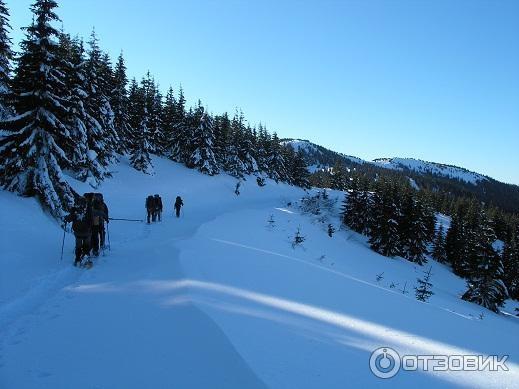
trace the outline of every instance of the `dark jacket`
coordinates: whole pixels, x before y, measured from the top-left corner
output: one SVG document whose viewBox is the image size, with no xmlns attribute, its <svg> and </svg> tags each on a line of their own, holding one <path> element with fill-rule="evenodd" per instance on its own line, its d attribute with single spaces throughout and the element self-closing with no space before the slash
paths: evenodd
<svg viewBox="0 0 519 389">
<path fill-rule="evenodd" d="M 155 210 L 162 212 L 163 208 L 162 200 L 160 196 L 158 197 L 154 197 L 154 206 Z"/>
<path fill-rule="evenodd" d="M 75 236 L 79 238 L 87 238 L 91 236 L 92 228 L 92 212 L 88 209 L 75 209 L 68 215 L 64 219 L 65 222 L 71 222 L 73 231 Z"/>
<path fill-rule="evenodd" d="M 177 197 L 174 205 L 175 208 L 179 208 L 183 206 L 184 205 L 183 200 L 179 197 Z"/>
<path fill-rule="evenodd" d="M 154 209 L 154 197 L 152 196 L 148 196 L 145 203 L 145 208 L 150 211 Z"/>
</svg>

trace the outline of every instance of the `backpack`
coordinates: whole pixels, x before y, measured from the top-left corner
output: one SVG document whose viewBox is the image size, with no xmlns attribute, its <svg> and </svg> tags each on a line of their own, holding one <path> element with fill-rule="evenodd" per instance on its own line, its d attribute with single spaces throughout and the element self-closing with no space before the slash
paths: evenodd
<svg viewBox="0 0 519 389">
<path fill-rule="evenodd" d="M 147 197 L 146 202 L 146 208 L 149 209 L 153 209 L 154 207 L 154 197 L 150 195 L 150 196 Z"/>
</svg>

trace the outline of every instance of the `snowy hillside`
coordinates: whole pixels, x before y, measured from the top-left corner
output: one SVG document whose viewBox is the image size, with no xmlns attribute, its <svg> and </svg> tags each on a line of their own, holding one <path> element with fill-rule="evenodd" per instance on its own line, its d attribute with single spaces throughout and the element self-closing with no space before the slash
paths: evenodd
<svg viewBox="0 0 519 389">
<path fill-rule="evenodd" d="M 355 164 L 372 164 L 387 169 L 397 170 L 401 171 L 406 169 L 421 174 L 428 174 L 440 176 L 462 181 L 473 184 L 483 181 L 489 178 L 479 173 L 472 172 L 466 169 L 450 165 L 424 161 L 411 158 L 380 158 L 370 161 L 336 152 L 331 152 L 335 154 L 335 158 L 339 157 Z M 284 144 L 290 144 L 296 151 L 301 150 L 317 158 L 324 156 L 325 152 L 323 149 L 307 140 L 294 139 L 284 140 Z M 326 162 L 323 163 L 317 163 L 317 165 L 326 165 Z"/>
<path fill-rule="evenodd" d="M 424 269 L 402 259 L 389 259 L 370 251 L 363 236 L 341 229 L 330 238 L 325 231 L 329 223 L 339 228 L 337 212 L 344 193 L 330 192 L 330 206 L 319 215 L 305 214 L 300 207 L 304 190 L 270 181 L 260 188 L 252 177 L 242 184 L 240 197 L 234 194 L 236 179 L 226 175 L 208 177 L 167 160 L 154 158 L 155 176 L 144 175 L 129 167 L 127 160 L 115 166 L 114 177 L 104 182 L 101 188 L 113 218 L 144 219 L 144 201 L 148 194 L 161 193 L 166 209 L 162 222 L 149 225 L 137 222 L 111 221 L 109 227 L 111 250 L 96 260 L 92 270 L 73 268 L 73 235 L 66 234 L 64 261 L 60 262 L 62 231 L 54 220 L 44 215 L 35 201 L 0 191 L 2 254 L 0 280 L 0 388 L 267 388 L 422 387 L 478 387 L 493 388 L 516 387 L 519 380 L 519 318 L 504 314 L 498 315 L 458 298 L 466 284 L 443 265 L 430 261 L 434 294 L 427 304 L 416 301 L 413 288 Z M 400 371 L 393 379 L 383 380 L 374 376 L 368 366 L 372 351 L 385 345 L 403 354 L 438 355 L 509 355 L 507 372 L 460 372 Z M 173 218 L 172 203 L 177 195 L 182 196 L 186 205 L 181 219 Z M 306 241 L 293 247 L 293 236 L 299 228 Z M 80 193 L 90 189 L 83 184 L 71 182 Z M 512 312 L 515 305 L 510 302 L 504 311 Z"/>
<path fill-rule="evenodd" d="M 470 171 L 466 169 L 454 166 L 419 160 L 411 158 L 383 158 L 379 159 L 375 159 L 372 163 L 376 164 L 384 168 L 400 170 L 407 169 L 419 173 L 437 175 L 463 181 L 469 183 L 476 184 L 480 181 L 488 180 L 486 176 Z"/>
</svg>

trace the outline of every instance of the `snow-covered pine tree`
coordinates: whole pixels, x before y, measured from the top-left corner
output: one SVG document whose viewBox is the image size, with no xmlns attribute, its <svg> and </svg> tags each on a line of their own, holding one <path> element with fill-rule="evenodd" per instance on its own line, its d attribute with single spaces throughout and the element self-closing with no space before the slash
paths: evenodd
<svg viewBox="0 0 519 389">
<path fill-rule="evenodd" d="M 228 155 L 228 149 L 231 144 L 231 123 L 227 113 L 225 113 L 215 118 L 214 129 L 215 127 L 215 154 L 216 160 L 221 169 L 227 171 L 229 170 L 227 165 Z"/>
<path fill-rule="evenodd" d="M 346 182 L 347 176 L 346 167 L 344 166 L 344 162 L 339 159 L 337 159 L 333 167 L 331 174 L 332 174 L 331 179 L 331 188 L 338 190 L 344 190 L 346 186 Z"/>
<path fill-rule="evenodd" d="M 118 150 L 120 153 L 127 152 L 131 149 L 131 130 L 129 122 L 128 103 L 129 105 L 127 88 L 128 80 L 126 73 L 126 67 L 123 53 L 121 52 L 118 58 L 113 74 L 113 89 L 110 102 L 114 115 L 114 125 L 121 142 Z"/>
<path fill-rule="evenodd" d="M 116 160 L 116 152 L 119 147 L 119 139 L 114 124 L 114 114 L 110 104 L 109 97 L 105 93 L 109 88 L 111 81 L 103 78 L 107 73 L 106 66 L 106 58 L 103 60 L 103 54 L 99 48 L 97 36 L 93 30 L 89 42 L 88 57 L 86 60 L 86 79 L 87 95 L 84 101 L 85 108 L 91 119 L 91 121 L 85 124 L 87 128 L 88 144 L 90 159 L 95 161 L 104 169 L 103 176 L 111 176 L 107 168 L 110 163 Z"/>
<path fill-rule="evenodd" d="M 159 88 L 154 79 L 148 70 L 146 75 L 141 82 L 141 87 L 144 91 L 145 95 L 146 108 L 148 113 L 148 128 L 150 135 L 151 152 L 160 155 L 164 155 L 168 143 L 163 131 L 162 118 L 162 96 L 159 90 Z"/>
<path fill-rule="evenodd" d="M 34 17 L 34 23 L 26 29 L 26 35 L 21 44 L 22 53 L 17 60 L 17 67 L 12 89 L 11 98 L 17 115 L 0 122 L 0 129 L 7 134 L 0 142 L 0 179 L 3 187 L 25 196 L 36 196 L 54 217 L 61 217 L 68 208 L 72 206 L 75 194 L 63 175 L 62 168 L 70 166 L 70 161 L 64 150 L 69 149 L 72 143 L 71 135 L 66 125 L 68 111 L 67 106 L 68 102 L 61 94 L 65 85 L 63 74 L 60 70 L 59 46 L 55 40 L 59 33 L 51 24 L 59 19 L 54 10 L 58 6 L 54 0 L 36 0 L 31 7 Z"/>
<path fill-rule="evenodd" d="M 303 151 L 299 150 L 293 154 L 290 165 L 290 170 L 291 182 L 295 185 L 308 190 L 311 186 L 309 180 L 309 176 L 310 174 L 308 170 Z"/>
<path fill-rule="evenodd" d="M 504 280 L 509 292 L 510 297 L 519 301 L 519 224 L 517 224 L 509 236 L 505 243 L 502 254 L 502 258 L 504 266 Z"/>
<path fill-rule="evenodd" d="M 243 169 L 243 174 L 252 174 L 258 172 L 258 166 L 253 154 L 253 137 L 250 128 L 246 128 L 243 112 L 237 111 L 234 116 L 231 123 L 231 129 L 234 135 L 234 146 L 236 149 L 237 157 L 240 161 Z"/>
<path fill-rule="evenodd" d="M 369 242 L 372 249 L 377 252 L 385 256 L 392 257 L 399 254 L 398 245 L 399 242 L 398 229 L 399 207 L 398 206 L 395 185 L 389 182 L 385 182 L 379 179 L 373 197 L 371 217 L 372 222 L 370 226 Z"/>
<path fill-rule="evenodd" d="M 401 199 L 401 204 L 398 222 L 399 254 L 403 257 L 411 261 L 421 265 L 427 262 L 426 253 L 427 255 L 428 226 L 426 222 L 426 209 L 424 205 L 417 197 L 412 188 L 406 186 L 403 191 L 399 196 Z"/>
<path fill-rule="evenodd" d="M 173 142 L 175 136 L 176 126 L 176 104 L 177 104 L 173 88 L 169 87 L 164 100 L 163 108 L 161 112 L 161 120 L 163 131 L 164 151 L 164 155 L 169 158 L 171 158 L 171 150 Z"/>
<path fill-rule="evenodd" d="M 0 120 L 5 119 L 13 114 L 11 105 L 9 101 L 10 85 L 11 59 L 13 59 L 13 53 L 11 47 L 12 43 L 8 33 L 11 28 L 9 21 L 9 11 L 4 0 L 0 0 Z"/>
<path fill-rule="evenodd" d="M 85 86 L 85 71 L 84 50 L 82 41 L 78 39 L 71 39 L 69 35 L 62 32 L 59 36 L 59 45 L 61 61 L 62 66 L 61 71 L 64 76 L 65 87 L 63 93 L 67 95 L 68 103 L 68 112 L 66 124 L 70 131 L 72 143 L 69 149 L 65 150 L 71 162 L 70 168 L 76 173 L 78 179 L 86 181 L 88 177 L 82 176 L 86 171 L 95 174 L 95 182 L 99 182 L 103 177 L 102 173 L 103 169 L 97 165 L 95 160 L 90 160 L 88 153 L 88 143 L 86 123 L 90 120 L 84 106 L 83 101 L 86 97 Z"/>
<path fill-rule="evenodd" d="M 270 147 L 267 148 L 268 155 L 269 177 L 277 182 L 282 181 L 288 182 L 289 178 L 287 164 L 287 162 L 284 157 L 283 148 L 276 132 L 274 132 L 271 139 L 270 143 Z"/>
<path fill-rule="evenodd" d="M 363 220 L 363 193 L 360 187 L 359 175 L 354 175 L 350 183 L 350 188 L 347 195 L 345 197 L 343 205 L 342 218 L 344 224 L 350 229 L 359 233 L 364 233 L 366 230 L 365 220 Z"/>
<path fill-rule="evenodd" d="M 457 274 L 459 274 L 460 262 L 465 250 L 465 223 L 462 216 L 463 209 L 458 209 L 451 217 L 451 223 L 446 235 L 445 246 L 447 261 L 452 265 L 453 271 Z"/>
<path fill-rule="evenodd" d="M 127 144 L 130 153 L 137 148 L 136 129 L 140 126 L 142 119 L 142 113 L 144 108 L 142 99 L 141 98 L 141 92 L 138 83 L 134 77 L 129 83 L 128 94 L 128 120 L 130 131 L 128 138 L 125 143 Z"/>
<path fill-rule="evenodd" d="M 187 158 L 190 154 L 188 154 L 190 137 L 190 118 L 189 118 L 185 108 L 185 98 L 183 92 L 182 86 L 180 86 L 175 113 L 176 111 L 175 129 L 173 138 L 171 142 L 171 153 L 170 158 L 174 161 L 184 163 L 186 162 Z"/>
<path fill-rule="evenodd" d="M 257 152 L 257 156 L 258 170 L 264 175 L 268 175 L 270 169 L 269 166 L 269 152 L 271 140 L 266 128 L 260 123 L 258 127 Z"/>
<path fill-rule="evenodd" d="M 469 220 L 470 247 L 468 248 L 467 257 L 462 263 L 462 270 L 464 275 L 468 280 L 468 289 L 461 298 L 476 303 L 498 313 L 498 308 L 503 305 L 504 301 L 508 296 L 508 291 L 503 281 L 504 275 L 504 269 L 502 259 L 493 248 L 493 244 L 496 240 L 496 236 L 486 215 L 482 207 L 475 208 L 476 216 L 469 215 L 470 220 L 473 216 L 475 221 Z"/>
<path fill-rule="evenodd" d="M 445 245 L 445 238 L 444 229 L 441 223 L 436 233 L 433 245 L 432 257 L 437 261 L 441 263 L 445 263 L 447 261 L 447 257 Z"/>
<path fill-rule="evenodd" d="M 499 307 L 501 307 L 508 296 L 508 291 L 503 281 L 504 271 L 502 261 L 498 255 L 484 257 L 477 262 L 477 267 L 469 277 L 467 282 L 468 290 L 463 294 L 462 299 L 468 301 L 476 303 L 484 307 L 497 313 L 499 312 Z"/>
<path fill-rule="evenodd" d="M 214 144 L 213 121 L 212 117 L 204 111 L 203 107 L 201 107 L 201 111 L 195 116 L 199 117 L 199 126 L 195 129 L 192 141 L 194 150 L 189 158 L 187 166 L 196 169 L 205 174 L 214 175 L 219 173 L 219 168 L 214 153 Z"/>
<path fill-rule="evenodd" d="M 134 142 L 130 156 L 131 165 L 137 170 L 141 171 L 147 174 L 153 174 L 153 167 L 150 156 L 150 148 L 149 140 L 150 136 L 148 128 L 148 114 L 146 106 L 146 93 L 144 88 L 138 88 L 135 95 L 132 97 L 135 111 L 131 113 L 134 115 L 133 120 L 140 120 L 139 124 L 133 127 L 133 134 Z"/>
</svg>

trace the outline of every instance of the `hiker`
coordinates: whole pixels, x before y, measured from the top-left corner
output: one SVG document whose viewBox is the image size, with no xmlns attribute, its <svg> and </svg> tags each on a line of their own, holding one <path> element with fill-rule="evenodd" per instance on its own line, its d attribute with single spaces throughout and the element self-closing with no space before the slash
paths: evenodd
<svg viewBox="0 0 519 389">
<path fill-rule="evenodd" d="M 87 199 L 84 197 L 80 197 L 69 215 L 64 218 L 65 225 L 70 222 L 72 223 L 72 228 L 75 238 L 75 257 L 74 266 L 78 266 L 83 258 L 88 256 L 90 252 L 90 248 L 92 231 L 91 227 L 92 223 L 92 216 L 89 208 Z"/>
<path fill-rule="evenodd" d="M 99 233 L 100 245 L 101 249 L 104 249 L 105 245 L 106 232 L 105 223 L 108 224 L 109 222 L 109 213 L 108 208 L 101 193 L 95 193 L 94 198 L 95 198 L 101 203 L 101 207 L 103 214 L 103 221 L 100 225 Z"/>
<path fill-rule="evenodd" d="M 182 206 L 184 205 L 183 201 L 180 196 L 177 196 L 176 199 L 174 206 L 176 212 L 176 216 L 177 218 L 180 217 L 180 211 Z"/>
<path fill-rule="evenodd" d="M 95 257 L 99 256 L 100 243 L 103 242 L 103 248 L 104 244 L 104 240 L 103 233 L 100 231 L 104 230 L 104 223 L 107 218 L 103 204 L 103 202 L 98 196 L 94 195 L 91 206 L 92 222 L 92 226 L 91 231 L 92 235 L 91 240 L 91 248 Z"/>
<path fill-rule="evenodd" d="M 162 200 L 160 196 L 157 194 L 154 195 L 154 200 L 155 214 L 158 219 L 159 223 L 161 220 L 161 215 L 163 208 Z"/>
<path fill-rule="evenodd" d="M 150 224 L 152 217 L 154 213 L 154 197 L 151 195 L 150 195 L 146 198 L 145 207 L 147 211 L 147 223 Z"/>
</svg>

